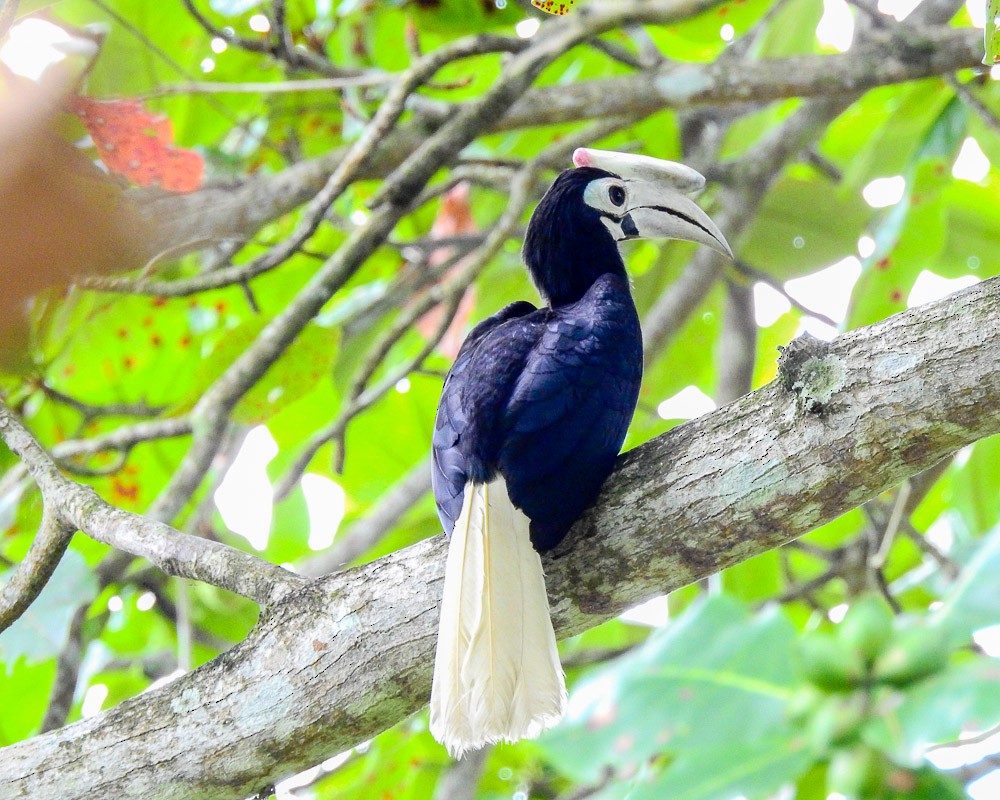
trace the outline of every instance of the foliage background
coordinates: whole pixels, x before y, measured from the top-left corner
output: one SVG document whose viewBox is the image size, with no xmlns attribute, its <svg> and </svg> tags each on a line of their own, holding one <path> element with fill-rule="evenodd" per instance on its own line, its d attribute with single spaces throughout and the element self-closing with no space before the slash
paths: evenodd
<svg viewBox="0 0 1000 800">
<path fill-rule="evenodd" d="M 999 623 L 1000 440 L 979 442 L 923 476 L 782 549 L 764 554 L 659 603 L 657 628 L 617 619 L 562 644 L 572 695 L 567 721 L 540 741 L 500 747 L 456 768 L 428 735 L 423 714 L 277 787 L 278 797 L 424 798 L 433 796 L 499 798 L 825 798 L 829 792 L 884 798 L 985 797 L 1000 740 L 985 738 L 976 751 L 955 743 L 1000 725 Z M 970 70 L 872 89 L 831 116 L 787 163 L 774 163 L 734 245 L 740 260 L 684 309 L 683 323 L 652 352 L 628 448 L 679 424 L 664 401 L 694 387 L 720 404 L 775 377 L 777 349 L 806 326 L 827 335 L 872 323 L 954 286 L 926 276 L 965 281 L 999 274 L 997 169 L 1000 96 L 989 71 Z M 225 443 L 206 482 L 176 520 L 179 527 L 242 549 L 253 547 L 220 517 L 212 495 L 228 472 L 238 494 L 267 496 L 271 482 L 291 490 L 257 510 L 257 551 L 269 561 L 315 571 L 377 556 L 440 532 L 424 475 L 435 402 L 451 357 L 445 344 L 424 357 L 427 332 L 409 327 L 387 353 L 378 348 L 433 265 L 433 239 L 472 249 L 507 206 L 512 170 L 550 145 L 580 135 L 586 120 L 487 133 L 461 152 L 470 203 L 432 197 L 408 215 L 229 415 Z M 90 97 L 143 97 L 172 121 L 178 144 L 203 154 L 212 183 L 273 174 L 356 141 L 385 95 L 386 83 L 336 91 L 208 93 L 194 85 L 168 95 L 163 88 L 194 82 L 265 84 L 315 77 L 376 77 L 401 71 L 415 58 L 472 33 L 531 34 L 539 17 L 528 6 L 453 0 L 399 2 L 215 0 L 202 10 L 212 25 L 231 28 L 253 45 L 273 35 L 252 31 L 262 17 L 314 54 L 327 68 L 225 42 L 177 2 L 66 0 L 54 6 L 23 2 L 18 12 L 72 27 L 100 23 L 107 32 L 83 84 Z M 71 288 L 42 295 L 32 309 L 29 365 L 7 369 L 1 392 L 46 446 L 94 438 L 140 419 L 181 417 L 299 291 L 322 262 L 363 222 L 378 180 L 362 180 L 343 191 L 308 244 L 251 283 L 180 297 Z M 40 598 L 0 639 L 0 746 L 90 714 L 209 660 L 243 637 L 257 621 L 257 605 L 213 586 L 166 577 L 150 566 L 108 571 L 110 548 L 78 535 Z M 661 58 L 740 70 L 728 52 L 753 60 L 834 54 L 816 35 L 825 14 L 854 19 L 856 37 L 886 34 L 908 24 L 865 2 L 735 0 L 671 26 L 628 27 L 560 56 L 535 83 L 567 90 L 586 81 L 641 72 Z M 645 113 L 594 143 L 693 162 L 711 178 L 707 207 L 756 164 L 760 146 L 809 102 L 792 97 Z M 144 513 L 165 488 L 191 441 L 182 435 L 63 461 L 64 466 L 119 507 Z M 849 662 L 863 647 L 841 628 L 833 648 L 816 657 L 803 635 L 836 629 L 848 606 L 875 608 L 874 593 L 892 598 L 896 643 L 930 666 L 894 685 Z M 229 261 L 243 265 L 293 234 L 302 212 L 290 212 L 260 227 L 245 241 L 228 241 L 155 264 L 156 279 L 184 281 Z M 0 557 L 9 567 L 21 560 L 42 520 L 36 489 L 15 474 L 15 456 L 0 448 Z M 536 296 L 521 270 L 517 229 L 475 281 L 474 296 L 454 313 L 456 334 L 509 301 Z M 640 314 L 649 314 L 690 265 L 694 248 L 678 243 L 637 243 L 626 252 Z M 479 96 L 498 78 L 502 58 L 492 53 L 446 65 L 413 101 L 460 103 Z M 343 515 L 330 556 L 330 518 L 312 520 L 295 462 L 318 431 L 338 419 L 347 424 L 309 458 L 306 471 L 342 489 Z M 881 209 L 865 200 L 873 181 L 894 176 L 906 180 L 901 195 Z M 359 397 L 357 379 L 371 363 L 368 387 L 393 377 L 372 405 L 338 418 Z M 357 524 L 392 502 L 399 517 L 374 536 Z M 333 485 L 319 481 L 329 515 L 339 516 Z M 952 27 L 971 27 L 970 9 L 955 6 Z M 983 156 L 959 158 L 972 138 Z M 79 123 L 66 119 L 68 136 L 84 137 Z M 834 292 L 849 297 L 845 309 L 827 301 Z"/>
</svg>

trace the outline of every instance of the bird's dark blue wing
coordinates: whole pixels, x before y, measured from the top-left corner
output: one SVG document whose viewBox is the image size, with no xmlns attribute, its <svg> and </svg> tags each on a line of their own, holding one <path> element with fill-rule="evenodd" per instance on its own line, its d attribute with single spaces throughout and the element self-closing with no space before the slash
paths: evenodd
<svg viewBox="0 0 1000 800">
<path fill-rule="evenodd" d="M 638 320 L 624 279 L 606 274 L 576 303 L 549 312 L 543 331 L 527 356 L 506 405 L 498 467 L 505 478 L 512 502 L 532 520 L 532 541 L 540 551 L 554 547 L 585 508 L 595 499 L 621 448 L 637 400 L 641 377 L 641 336 Z"/>
<path fill-rule="evenodd" d="M 531 343 L 524 334 L 506 330 L 496 334 L 497 329 L 536 311 L 535 305 L 524 301 L 511 304 L 477 325 L 466 338 L 445 381 L 438 407 L 432 441 L 432 488 L 443 528 L 449 537 L 461 510 L 465 484 L 470 478 L 485 479 L 482 452 L 490 445 L 485 441 L 493 426 L 483 424 L 486 417 L 509 393 L 510 379 L 504 375 L 522 362 Z M 507 384 L 506 393 L 502 384 Z"/>
<path fill-rule="evenodd" d="M 599 278 L 579 302 L 553 309 L 536 310 L 529 304 L 513 304 L 477 327 L 463 346 L 447 378 L 439 405 L 433 439 L 433 489 L 442 525 L 449 534 L 461 510 L 466 482 L 488 482 L 499 472 L 505 477 L 511 501 L 531 519 L 533 545 L 540 550 L 553 548 L 596 495 L 611 470 L 633 414 L 641 379 L 641 337 L 638 320 L 625 280 L 609 274 Z"/>
</svg>

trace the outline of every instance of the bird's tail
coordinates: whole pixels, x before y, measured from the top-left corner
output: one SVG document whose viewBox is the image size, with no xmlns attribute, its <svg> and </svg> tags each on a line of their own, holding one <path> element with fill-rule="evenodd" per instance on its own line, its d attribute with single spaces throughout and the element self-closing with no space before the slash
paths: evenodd
<svg viewBox="0 0 1000 800">
<path fill-rule="evenodd" d="M 454 757 L 500 740 L 513 741 L 533 737 L 559 721 L 566 708 L 566 688 L 550 617 L 540 558 L 529 540 L 529 519 L 512 505 L 502 476 L 487 484 L 467 484 L 461 513 L 453 531 L 448 554 L 430 707 L 430 730 Z"/>
</svg>

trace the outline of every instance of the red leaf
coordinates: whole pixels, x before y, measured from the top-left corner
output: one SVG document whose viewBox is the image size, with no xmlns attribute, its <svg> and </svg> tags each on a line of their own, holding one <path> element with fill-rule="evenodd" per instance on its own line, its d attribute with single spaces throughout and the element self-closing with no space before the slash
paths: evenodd
<svg viewBox="0 0 1000 800">
<path fill-rule="evenodd" d="M 139 100 L 120 100 L 102 101 L 80 96 L 71 101 L 71 109 L 81 120 L 94 140 L 102 160 L 109 170 L 141 186 L 156 186 L 171 192 L 190 192 L 200 187 L 204 174 L 204 159 L 194 151 L 171 146 L 174 138 L 171 121 L 165 115 L 151 113 Z"/>
</svg>

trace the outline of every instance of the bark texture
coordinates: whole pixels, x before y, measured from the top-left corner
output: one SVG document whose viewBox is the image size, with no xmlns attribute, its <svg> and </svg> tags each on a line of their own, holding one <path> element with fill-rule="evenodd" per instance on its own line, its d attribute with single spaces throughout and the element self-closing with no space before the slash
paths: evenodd
<svg viewBox="0 0 1000 800">
<path fill-rule="evenodd" d="M 931 305 L 908 311 L 827 344 L 805 339 L 785 349 L 778 380 L 711 414 L 676 429 L 624 455 L 597 505 L 578 523 L 564 545 L 545 561 L 556 631 L 563 637 L 591 628 L 639 601 L 684 585 L 795 538 L 866 501 L 972 441 L 1000 432 L 1000 278 L 995 278 Z M 169 685 L 130 700 L 95 717 L 0 751 L 0 785 L 5 799 L 140 798 L 151 800 L 244 797 L 260 787 L 368 738 L 419 709 L 427 701 L 445 554 L 444 537 L 436 537 L 358 568 L 311 582 L 271 607 L 248 638 L 227 653 Z"/>
</svg>

